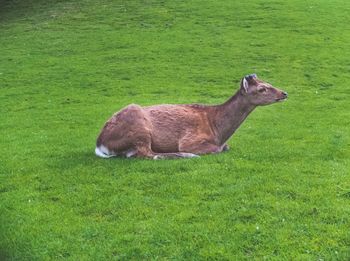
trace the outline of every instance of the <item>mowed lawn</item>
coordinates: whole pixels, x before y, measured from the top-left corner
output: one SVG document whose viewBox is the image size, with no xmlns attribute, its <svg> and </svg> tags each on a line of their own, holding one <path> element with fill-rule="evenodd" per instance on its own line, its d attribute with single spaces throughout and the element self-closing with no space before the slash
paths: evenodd
<svg viewBox="0 0 350 261">
<path fill-rule="evenodd" d="M 350 260 L 350 44 L 349 1 L 342 0 L 194 1 L 114 1 L 104 0 L 62 1 L 5 0 L 0 3 L 0 260 L 265 260 Z M 238 89 L 240 77 L 252 73 L 289 93 L 289 101 L 255 109 L 229 142 L 230 151 L 197 159 L 155 161 L 135 159 L 101 159 L 94 156 L 95 140 L 105 121 L 114 113 L 130 103 L 145 105 L 164 103 L 194 103 L 217 104 L 225 101 Z"/>
</svg>

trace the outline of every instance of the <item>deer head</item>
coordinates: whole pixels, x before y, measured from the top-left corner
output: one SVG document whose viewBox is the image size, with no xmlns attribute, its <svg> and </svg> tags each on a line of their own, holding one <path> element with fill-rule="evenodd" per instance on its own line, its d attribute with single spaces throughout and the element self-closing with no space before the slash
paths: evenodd
<svg viewBox="0 0 350 261">
<path fill-rule="evenodd" d="M 246 76 L 242 78 L 240 90 L 242 95 L 245 97 L 248 102 L 255 106 L 272 104 L 273 103 L 286 100 L 288 94 L 285 92 L 274 87 L 268 83 L 263 81 L 258 78 L 256 74 L 252 74 Z"/>
</svg>

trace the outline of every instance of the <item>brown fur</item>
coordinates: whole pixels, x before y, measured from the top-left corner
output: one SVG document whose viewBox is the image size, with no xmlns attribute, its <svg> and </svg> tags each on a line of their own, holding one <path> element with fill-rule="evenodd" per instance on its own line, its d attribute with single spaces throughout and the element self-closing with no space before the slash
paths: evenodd
<svg viewBox="0 0 350 261">
<path fill-rule="evenodd" d="M 151 158 L 165 158 L 192 157 L 200 154 L 217 153 L 227 149 L 226 142 L 255 107 L 259 105 L 267 105 L 286 98 L 287 94 L 258 79 L 254 74 L 243 78 L 241 82 L 241 87 L 239 91 L 226 102 L 220 105 L 212 106 L 198 105 L 194 104 L 190 105 L 159 105 L 144 107 L 132 104 L 126 107 L 112 116 L 107 122 L 103 128 L 97 140 L 97 147 L 104 146 L 108 151 L 107 155 L 118 155 L 133 156 Z"/>
</svg>

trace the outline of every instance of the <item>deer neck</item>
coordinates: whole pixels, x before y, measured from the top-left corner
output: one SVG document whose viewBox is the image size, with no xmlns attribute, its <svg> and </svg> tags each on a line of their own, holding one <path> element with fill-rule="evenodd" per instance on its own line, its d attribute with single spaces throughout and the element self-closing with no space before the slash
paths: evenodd
<svg viewBox="0 0 350 261">
<path fill-rule="evenodd" d="M 216 129 L 218 141 L 221 145 L 225 143 L 234 133 L 239 127 L 247 117 L 255 108 L 256 106 L 249 103 L 239 90 L 235 95 L 230 98 L 229 100 L 222 104 L 217 106 L 216 116 L 214 121 L 214 125 Z"/>
</svg>

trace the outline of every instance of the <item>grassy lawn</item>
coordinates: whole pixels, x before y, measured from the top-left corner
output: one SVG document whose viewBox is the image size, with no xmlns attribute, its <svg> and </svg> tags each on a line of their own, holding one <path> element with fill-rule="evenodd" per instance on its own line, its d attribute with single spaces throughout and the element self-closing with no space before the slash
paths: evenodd
<svg viewBox="0 0 350 261">
<path fill-rule="evenodd" d="M 350 260 L 350 44 L 349 1 L 341 0 L 196 1 L 106 0 L 61 1 L 5 0 L 0 2 L 0 178 L 0 260 L 251 260 Z M 223 154 L 204 156 L 198 159 L 155 161 L 130 159 L 99 160 L 94 154 L 95 140 L 105 121 L 115 112 L 130 103 L 145 105 L 164 103 L 194 103 L 217 104 L 226 100 L 236 91 L 242 76 L 254 72 L 261 78 L 288 92 L 288 102 L 258 108 L 252 113 L 229 142 L 231 150 Z"/>
</svg>

